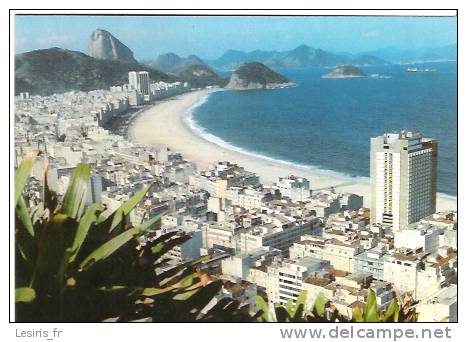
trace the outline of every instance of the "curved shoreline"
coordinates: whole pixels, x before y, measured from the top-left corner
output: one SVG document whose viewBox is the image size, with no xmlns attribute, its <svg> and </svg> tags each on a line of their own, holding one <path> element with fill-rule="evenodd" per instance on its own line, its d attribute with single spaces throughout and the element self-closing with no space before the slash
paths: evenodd
<svg viewBox="0 0 467 342">
<path fill-rule="evenodd" d="M 217 90 L 201 90 L 180 95 L 160 102 L 138 114 L 131 122 L 128 128 L 128 138 L 132 141 L 142 145 L 153 146 L 157 148 L 167 147 L 182 154 L 186 160 L 196 163 L 199 169 L 203 169 L 218 161 L 227 160 L 238 164 L 258 174 L 265 185 L 277 181 L 279 176 L 295 175 L 308 178 L 312 189 L 316 190 L 333 186 L 339 191 L 346 192 L 353 192 L 364 196 L 364 205 L 370 207 L 370 188 L 369 179 L 365 177 L 353 177 L 342 175 L 337 172 L 317 169 L 303 165 L 297 165 L 287 161 L 278 160 L 233 146 L 217 137 L 213 136 L 209 139 L 210 134 L 205 132 L 202 127 L 197 126 L 191 118 L 192 111 L 204 102 L 209 94 Z M 438 210 L 457 209 L 457 198 L 448 198 L 451 196 L 438 193 L 437 200 Z"/>
</svg>

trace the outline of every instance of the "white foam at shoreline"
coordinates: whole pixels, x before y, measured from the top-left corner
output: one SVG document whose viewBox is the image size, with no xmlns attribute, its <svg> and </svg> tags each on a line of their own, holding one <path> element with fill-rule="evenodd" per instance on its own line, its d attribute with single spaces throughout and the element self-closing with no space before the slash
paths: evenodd
<svg viewBox="0 0 467 342">
<path fill-rule="evenodd" d="M 197 102 L 190 107 L 181 115 L 182 123 L 191 131 L 199 137 L 222 148 L 270 162 L 281 164 L 285 166 L 321 175 L 328 176 L 340 179 L 345 183 L 357 182 L 370 183 L 370 178 L 362 176 L 353 176 L 340 172 L 321 168 L 311 165 L 302 164 L 280 159 L 278 159 L 254 152 L 245 149 L 234 145 L 226 141 L 221 138 L 210 133 L 203 127 L 198 124 L 193 118 L 194 112 L 197 108 L 206 103 L 210 95 L 215 92 L 222 91 L 226 91 L 223 89 L 217 89 L 208 92 Z M 437 195 L 444 198 L 457 201 L 457 196 L 447 194 L 438 192 Z M 335 187 L 339 186 L 342 184 L 336 184 Z"/>
<path fill-rule="evenodd" d="M 451 200 L 456 201 L 457 201 L 457 196 L 455 196 L 447 194 L 440 192 L 439 192 L 436 194 L 440 197 Z"/>
<path fill-rule="evenodd" d="M 369 183 L 369 177 L 357 176 L 351 176 L 346 174 L 331 170 L 319 168 L 315 166 L 302 164 L 280 159 L 278 159 L 254 152 L 236 146 L 226 141 L 221 138 L 210 133 L 203 127 L 198 124 L 193 118 L 194 110 L 206 102 L 209 96 L 212 92 L 208 93 L 196 103 L 185 111 L 182 116 L 182 120 L 186 127 L 187 127 L 199 137 L 222 148 L 271 162 L 282 164 L 286 166 L 296 168 L 305 171 L 307 171 L 342 179 L 346 181 L 363 182 Z"/>
</svg>

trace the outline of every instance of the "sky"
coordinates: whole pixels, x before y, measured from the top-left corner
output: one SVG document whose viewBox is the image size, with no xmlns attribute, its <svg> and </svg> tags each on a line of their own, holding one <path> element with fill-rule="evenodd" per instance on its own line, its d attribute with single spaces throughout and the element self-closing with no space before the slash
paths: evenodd
<svg viewBox="0 0 467 342">
<path fill-rule="evenodd" d="M 417 49 L 436 47 L 457 43 L 457 21 L 455 17 L 326 17 L 210 17 L 112 16 L 16 16 L 15 18 L 15 52 L 20 53 L 42 48 L 59 47 L 86 53 L 90 35 L 97 28 L 108 30 L 133 51 L 137 60 L 150 60 L 163 53 L 173 52 L 183 56 L 194 54 L 208 60 L 218 58 L 228 49 L 250 51 L 258 49 L 265 50 L 290 50 L 302 44 L 335 52 L 358 53 L 382 48 Z"/>
</svg>

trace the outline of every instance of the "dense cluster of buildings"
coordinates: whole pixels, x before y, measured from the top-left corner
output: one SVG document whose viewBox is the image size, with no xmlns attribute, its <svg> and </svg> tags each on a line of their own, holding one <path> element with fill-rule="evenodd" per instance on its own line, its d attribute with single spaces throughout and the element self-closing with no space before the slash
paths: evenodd
<svg viewBox="0 0 467 342">
<path fill-rule="evenodd" d="M 112 134 L 102 127 L 102 122 L 135 106 L 188 90 L 186 84 L 150 83 L 148 72 L 130 72 L 128 85 L 112 87 L 111 91 L 72 92 L 44 97 L 24 94 L 15 100 L 15 156 L 17 165 L 28 151 L 38 149 L 44 152 L 36 163 L 27 188 L 27 202 L 31 207 L 39 200 L 45 164 L 41 159 L 47 158 L 49 183 L 59 196 L 63 196 L 73 170 L 79 162 L 91 163 L 93 172 L 89 182 L 87 203 L 100 202 L 111 212 L 145 185 L 154 184 L 146 197 L 131 214 L 130 221 L 137 224 L 163 211 L 169 211 L 157 226 L 151 228 L 151 237 L 173 231 L 189 235 L 191 239 L 170 251 L 154 272 L 161 272 L 204 255 L 211 255 L 202 270 L 224 281 L 224 287 L 215 300 L 228 296 L 248 305 L 253 313 L 256 309 L 255 296 L 262 295 L 270 304 L 295 302 L 302 290 L 307 290 L 307 307 L 311 307 L 319 294 L 332 301 L 344 316 L 351 317 L 353 307 L 364 306 L 370 289 L 375 292 L 379 308 L 384 310 L 395 296 L 411 295 L 415 299 L 421 320 L 457 319 L 457 211 L 436 213 L 436 174 L 437 152 L 436 141 L 411 132 L 402 131 L 373 138 L 371 142 L 371 173 L 372 189 L 371 208 L 363 208 L 363 197 L 350 193 L 337 193 L 333 188 L 312 192 L 309 179 L 284 174 L 273 184 L 263 184 L 255 173 L 227 161 L 216 162 L 206 170 L 200 170 L 177 152 L 136 145 L 120 136 Z"/>
</svg>

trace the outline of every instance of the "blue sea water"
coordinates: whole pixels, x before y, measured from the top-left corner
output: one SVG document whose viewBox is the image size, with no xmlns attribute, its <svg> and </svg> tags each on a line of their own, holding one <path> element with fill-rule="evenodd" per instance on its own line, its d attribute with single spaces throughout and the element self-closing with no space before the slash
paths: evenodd
<svg viewBox="0 0 467 342">
<path fill-rule="evenodd" d="M 438 180 L 438 191 L 450 195 L 457 196 L 457 67 L 455 62 L 442 62 L 413 65 L 397 65 L 362 67 L 366 75 L 377 74 L 386 78 L 371 77 L 350 79 L 324 79 L 320 77 L 330 69 L 318 68 L 306 70 L 280 70 L 299 86 L 294 88 L 270 90 L 236 91 L 221 91 L 212 93 L 207 100 L 194 110 L 192 120 L 208 134 L 218 137 L 228 144 L 253 153 L 288 162 L 336 172 L 353 177 L 369 177 L 370 167 L 370 137 L 402 128 L 420 132 L 439 141 Z M 434 68 L 436 72 L 410 73 L 406 72 L 407 67 Z"/>
</svg>

